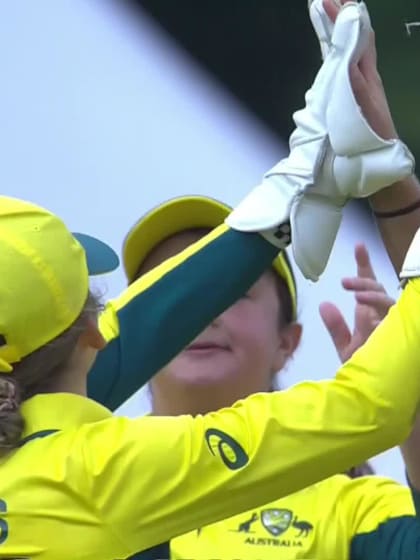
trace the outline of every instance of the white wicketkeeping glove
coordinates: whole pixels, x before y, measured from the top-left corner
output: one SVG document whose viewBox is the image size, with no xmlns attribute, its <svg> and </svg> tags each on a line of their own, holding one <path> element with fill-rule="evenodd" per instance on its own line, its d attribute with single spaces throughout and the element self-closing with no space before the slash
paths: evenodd
<svg viewBox="0 0 420 560">
<path fill-rule="evenodd" d="M 416 233 L 412 241 L 408 250 L 400 273 L 400 277 L 402 281 L 403 286 L 409 278 L 420 277 L 420 227 Z"/>
<path fill-rule="evenodd" d="M 311 22 L 320 44 L 322 59 L 324 60 L 331 50 L 332 44 L 332 37 L 334 28 L 334 24 L 328 16 L 323 7 L 323 0 L 308 0 L 308 8 Z M 340 0 L 333 0 L 339 9 L 341 9 L 341 5 Z"/>
<path fill-rule="evenodd" d="M 225 221 L 231 228 L 243 231 L 259 231 L 282 250 L 288 241 L 288 222 L 290 223 L 292 246 L 295 261 L 306 278 L 316 281 L 325 269 L 342 219 L 342 210 L 348 199 L 366 197 L 411 174 L 414 167 L 414 158 L 404 144 L 398 140 L 383 140 L 373 131 L 364 118 L 353 94 L 349 74 L 350 64 L 358 61 L 368 43 L 371 27 L 366 5 L 351 2 L 343 5 L 334 27 L 326 21 L 315 29 L 322 29 L 321 42 L 325 60 L 306 96 L 306 107 L 293 115 L 296 127 L 290 138 L 290 155 L 265 174 L 263 181 L 235 209 Z M 330 43 L 328 29 L 333 29 Z"/>
</svg>

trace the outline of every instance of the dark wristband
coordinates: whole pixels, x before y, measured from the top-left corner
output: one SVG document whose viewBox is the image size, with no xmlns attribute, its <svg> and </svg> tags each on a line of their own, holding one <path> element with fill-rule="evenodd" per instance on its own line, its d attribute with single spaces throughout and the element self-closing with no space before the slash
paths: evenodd
<svg viewBox="0 0 420 560">
<path fill-rule="evenodd" d="M 372 211 L 374 216 L 381 219 L 392 218 L 402 216 L 410 213 L 420 208 L 420 199 L 415 202 L 403 208 L 392 211 Z"/>
</svg>

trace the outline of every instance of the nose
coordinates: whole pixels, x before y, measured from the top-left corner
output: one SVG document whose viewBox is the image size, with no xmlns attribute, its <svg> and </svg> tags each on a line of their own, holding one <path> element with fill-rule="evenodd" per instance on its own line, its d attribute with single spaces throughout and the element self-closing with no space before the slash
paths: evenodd
<svg viewBox="0 0 420 560">
<path fill-rule="evenodd" d="M 207 335 L 211 336 L 211 333 L 216 331 L 220 329 L 222 322 L 222 315 L 213 320 L 196 338 L 196 339 L 200 339 L 204 336 Z"/>
<path fill-rule="evenodd" d="M 208 328 L 215 328 L 219 327 L 221 323 L 221 319 L 222 315 L 220 315 L 214 319 L 211 323 Z"/>
</svg>

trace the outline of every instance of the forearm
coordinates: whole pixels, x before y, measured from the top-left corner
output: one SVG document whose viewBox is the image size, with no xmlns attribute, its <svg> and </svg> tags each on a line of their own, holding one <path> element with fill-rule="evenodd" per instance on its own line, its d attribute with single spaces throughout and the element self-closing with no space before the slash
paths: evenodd
<svg viewBox="0 0 420 560">
<path fill-rule="evenodd" d="M 100 322 L 101 331 L 108 342 L 106 348 L 100 353 L 88 379 L 88 392 L 90 397 L 112 409 L 117 408 L 175 356 L 216 317 L 241 297 L 271 264 L 278 250 L 257 233 L 243 233 L 222 226 L 184 251 L 137 280 L 118 298 L 109 304 Z"/>
<path fill-rule="evenodd" d="M 416 232 L 420 226 L 420 207 L 397 216 L 391 217 L 376 217 L 376 222 L 384 244 L 392 264 L 396 273 L 399 274 L 407 250 Z M 388 188 L 383 189 L 372 196 L 369 200 L 374 213 L 394 213 L 407 208 L 420 201 L 420 184 L 416 176 L 412 176 Z"/>
</svg>

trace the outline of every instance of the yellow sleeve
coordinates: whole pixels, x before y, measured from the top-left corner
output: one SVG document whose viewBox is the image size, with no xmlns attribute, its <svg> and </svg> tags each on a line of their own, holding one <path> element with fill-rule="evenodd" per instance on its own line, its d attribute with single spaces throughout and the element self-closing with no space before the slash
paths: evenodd
<svg viewBox="0 0 420 560">
<path fill-rule="evenodd" d="M 358 463 L 404 440 L 409 432 L 420 396 L 420 375 L 418 365 L 420 334 L 420 279 L 409 282 L 400 299 L 366 345 L 340 369 L 334 381 L 307 382 L 278 393 L 254 395 L 230 408 L 196 418 L 186 416 L 174 418 L 147 417 L 136 420 L 117 418 L 83 428 L 82 453 L 89 496 L 106 523 L 127 547 L 121 554 L 129 555 L 201 526 L 209 524 L 289 494 Z"/>
</svg>

